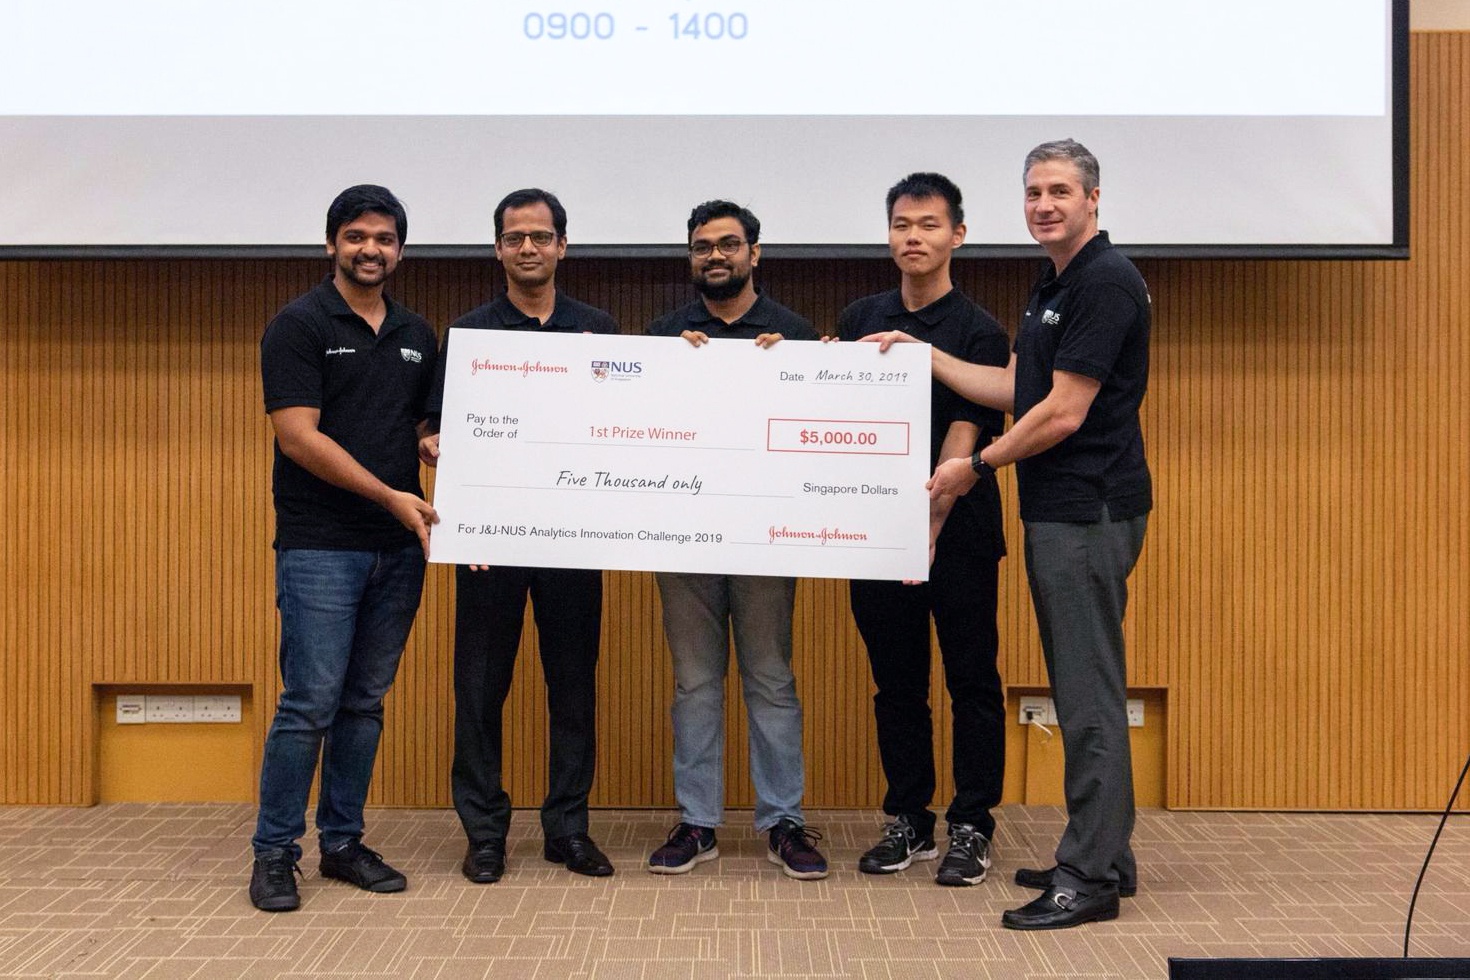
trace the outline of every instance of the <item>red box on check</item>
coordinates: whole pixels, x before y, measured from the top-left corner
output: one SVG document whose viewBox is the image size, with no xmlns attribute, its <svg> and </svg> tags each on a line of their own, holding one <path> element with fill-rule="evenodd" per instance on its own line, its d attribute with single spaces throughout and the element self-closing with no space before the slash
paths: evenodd
<svg viewBox="0 0 1470 980">
<path fill-rule="evenodd" d="M 910 424 L 906 422 L 862 420 L 800 419 L 768 419 L 767 450 L 773 452 L 798 452 L 904 456 L 910 453 Z"/>
</svg>

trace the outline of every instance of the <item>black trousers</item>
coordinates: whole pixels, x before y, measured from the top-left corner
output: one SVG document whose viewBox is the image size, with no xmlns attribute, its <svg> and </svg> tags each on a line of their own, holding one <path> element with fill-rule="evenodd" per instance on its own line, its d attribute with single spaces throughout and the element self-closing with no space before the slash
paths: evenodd
<svg viewBox="0 0 1470 980">
<path fill-rule="evenodd" d="M 888 786 L 882 809 L 890 816 L 906 815 L 921 834 L 931 834 L 936 819 L 929 809 L 936 789 L 932 715 L 929 703 L 931 652 L 930 616 L 938 638 L 952 709 L 954 796 L 945 816 L 948 822 L 973 824 L 988 838 L 993 837 L 996 822 L 990 811 L 1002 801 L 1004 771 L 1005 705 L 997 664 L 998 632 L 996 623 L 998 559 L 951 546 L 941 534 L 929 582 L 913 586 L 889 581 L 854 580 L 850 584 L 851 605 L 858 628 L 866 646 L 875 684 L 874 707 L 880 755 Z"/>
<path fill-rule="evenodd" d="M 546 684 L 549 721 L 548 791 L 541 809 L 542 828 L 547 838 L 588 831 L 587 803 L 596 768 L 596 664 L 599 656 L 603 574 L 597 570 L 495 567 L 479 572 L 460 565 L 456 570 L 457 602 L 454 650 L 455 746 L 451 777 L 453 802 L 471 843 L 505 839 L 511 818 L 511 799 L 502 784 L 502 711 L 511 683 L 529 594 L 539 635 L 539 650 Z"/>
</svg>

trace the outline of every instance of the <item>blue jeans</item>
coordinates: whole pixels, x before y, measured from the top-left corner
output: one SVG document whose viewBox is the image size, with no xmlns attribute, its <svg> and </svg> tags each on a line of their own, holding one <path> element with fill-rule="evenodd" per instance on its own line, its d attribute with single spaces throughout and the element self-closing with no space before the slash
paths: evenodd
<svg viewBox="0 0 1470 980">
<path fill-rule="evenodd" d="M 364 807 L 383 724 L 382 700 L 392 683 L 420 601 L 425 569 L 423 551 L 417 545 L 388 552 L 281 549 L 276 560 L 277 602 L 281 623 L 280 668 L 283 687 L 263 753 L 257 828 L 252 841 L 255 854 L 284 849 L 300 860 L 299 838 L 306 834 L 305 813 L 317 760 L 321 756 L 321 776 L 316 820 L 321 849 L 330 851 L 362 836 Z"/>
<path fill-rule="evenodd" d="M 791 667 L 794 578 L 658 572 L 665 630 L 673 661 L 676 686 L 671 713 L 674 732 L 674 774 L 676 795 L 684 823 L 713 828 L 723 823 L 724 682 L 730 657 L 730 632 L 733 624 L 736 656 L 748 716 L 751 775 L 756 795 L 755 828 L 763 833 L 783 818 L 804 824 L 801 807 L 804 784 L 802 712 Z"/>
</svg>

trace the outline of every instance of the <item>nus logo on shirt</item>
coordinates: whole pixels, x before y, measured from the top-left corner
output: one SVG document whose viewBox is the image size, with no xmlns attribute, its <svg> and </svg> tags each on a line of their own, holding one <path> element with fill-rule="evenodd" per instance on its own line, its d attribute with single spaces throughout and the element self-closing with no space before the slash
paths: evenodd
<svg viewBox="0 0 1470 980">
<path fill-rule="evenodd" d="M 1043 312 L 1042 319 L 1043 324 L 1053 326 L 1061 324 L 1061 315 L 1055 311 L 1049 309 Z"/>
<path fill-rule="evenodd" d="M 423 359 L 423 355 L 420 351 L 409 348 L 400 348 L 400 352 L 402 357 L 405 362 L 416 363 L 421 363 Z"/>
</svg>

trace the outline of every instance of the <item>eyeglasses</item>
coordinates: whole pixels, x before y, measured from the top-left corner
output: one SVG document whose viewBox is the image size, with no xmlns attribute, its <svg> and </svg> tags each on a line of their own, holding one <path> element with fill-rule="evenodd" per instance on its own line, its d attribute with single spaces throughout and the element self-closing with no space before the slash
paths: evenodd
<svg viewBox="0 0 1470 980">
<path fill-rule="evenodd" d="M 499 236 L 499 242 L 502 247 L 508 249 L 519 249 L 528 238 L 535 247 L 542 248 L 548 247 L 556 240 L 556 236 L 553 232 L 545 231 L 535 231 L 533 232 L 506 232 Z"/>
<path fill-rule="evenodd" d="M 721 254 L 728 256 L 734 255 L 746 244 L 744 240 L 735 236 L 727 236 L 714 243 L 699 241 L 692 243 L 689 247 L 690 255 L 697 258 L 708 258 L 717 247 Z"/>
</svg>

